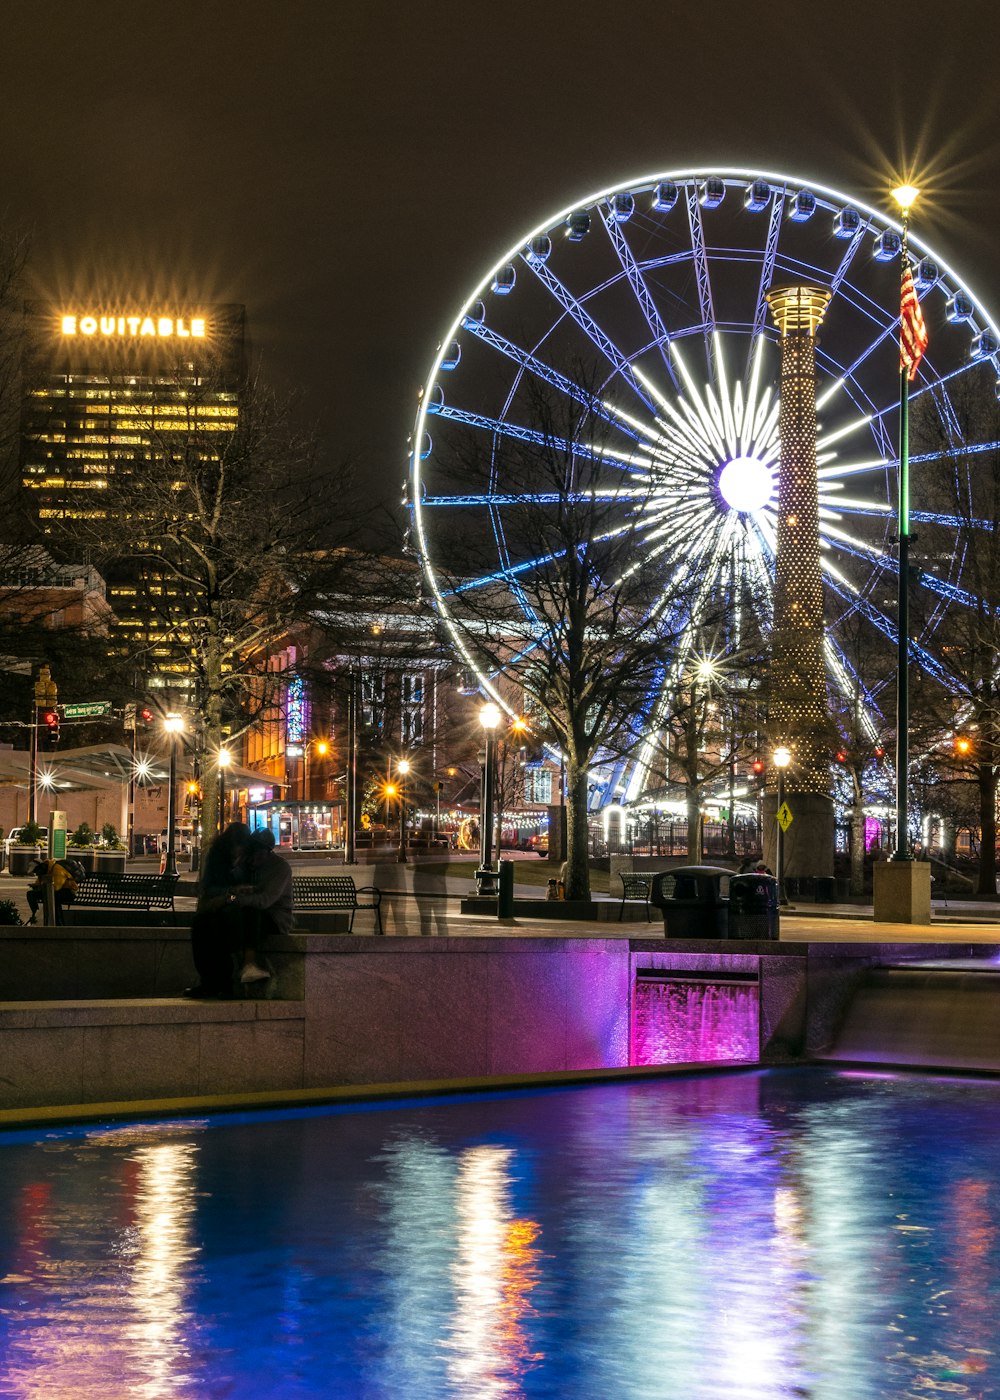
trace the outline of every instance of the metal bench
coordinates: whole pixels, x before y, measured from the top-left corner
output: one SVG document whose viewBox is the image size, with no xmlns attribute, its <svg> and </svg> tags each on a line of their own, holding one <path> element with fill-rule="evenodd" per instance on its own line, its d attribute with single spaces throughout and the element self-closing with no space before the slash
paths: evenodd
<svg viewBox="0 0 1000 1400">
<path fill-rule="evenodd" d="M 629 872 L 620 874 L 623 886 L 622 902 L 619 914 L 619 922 L 623 919 L 625 904 L 630 901 L 642 901 L 645 905 L 647 922 L 651 919 L 650 900 L 651 881 L 648 877 Z"/>
<path fill-rule="evenodd" d="M 89 873 L 79 885 L 71 907 L 75 909 L 95 907 L 140 910 L 144 912 L 175 912 L 174 896 L 179 877 L 172 875 L 124 873 Z"/>
<path fill-rule="evenodd" d="M 353 877 L 341 875 L 313 875 L 303 876 L 293 875 L 292 885 L 293 905 L 300 909 L 344 909 L 352 911 L 348 932 L 353 931 L 354 915 L 360 909 L 369 909 L 375 912 L 378 932 L 383 933 L 380 908 L 381 892 L 376 886 L 357 887 Z M 369 900 L 359 899 L 359 895 L 369 895 Z"/>
</svg>

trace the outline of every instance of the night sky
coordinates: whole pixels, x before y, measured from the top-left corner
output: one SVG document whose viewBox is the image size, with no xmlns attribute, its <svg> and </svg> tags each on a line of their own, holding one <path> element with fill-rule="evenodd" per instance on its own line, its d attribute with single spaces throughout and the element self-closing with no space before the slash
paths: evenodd
<svg viewBox="0 0 1000 1400">
<path fill-rule="evenodd" d="M 608 184 L 701 163 L 742 165 L 814 179 L 878 206 L 905 162 L 932 194 L 914 224 L 997 317 L 1000 300 L 995 234 L 1000 216 L 1000 7 L 983 0 L 901 5 L 773 0 L 736 4 L 574 0 L 427 0 L 419 5 L 387 0 L 177 0 L 142 4 L 52 0 L 43 6 L 6 5 L 0 35 L 0 92 L 4 115 L 0 163 L 0 209 L 33 227 L 32 294 L 67 299 L 95 290 L 246 303 L 254 347 L 278 385 L 300 387 L 332 457 L 354 455 L 389 500 L 398 500 L 416 395 L 441 337 L 474 286 L 511 244 L 550 214 Z"/>
</svg>

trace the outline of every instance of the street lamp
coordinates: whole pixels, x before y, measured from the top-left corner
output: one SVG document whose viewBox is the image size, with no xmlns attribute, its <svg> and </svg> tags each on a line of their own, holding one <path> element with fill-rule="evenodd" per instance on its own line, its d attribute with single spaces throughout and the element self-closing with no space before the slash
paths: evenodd
<svg viewBox="0 0 1000 1400">
<path fill-rule="evenodd" d="M 409 760 L 401 757 L 397 762 L 397 771 L 399 775 L 399 847 L 397 859 L 397 863 L 407 863 L 405 816 L 405 780 L 411 766 Z"/>
<path fill-rule="evenodd" d="M 778 772 L 778 796 L 777 817 L 778 821 L 776 874 L 779 904 L 787 904 L 784 886 L 784 828 L 781 818 L 785 800 L 784 787 L 784 774 L 791 761 L 791 751 L 783 744 L 774 750 L 772 760 Z"/>
<path fill-rule="evenodd" d="M 482 774 L 480 847 L 480 866 L 475 875 L 479 894 L 493 896 L 497 891 L 496 881 L 497 875 L 493 868 L 493 822 L 496 731 L 501 721 L 501 710 L 494 702 L 486 702 L 479 711 L 479 720 L 485 735 L 485 753 Z"/>
<path fill-rule="evenodd" d="M 221 835 L 225 825 L 226 777 L 226 769 L 232 764 L 232 755 L 228 749 L 221 748 L 217 754 L 218 774 L 218 828 Z"/>
<path fill-rule="evenodd" d="M 171 711 L 165 717 L 163 723 L 165 733 L 169 736 L 170 747 L 167 828 L 167 847 L 164 874 L 171 876 L 177 876 L 175 828 L 177 736 L 184 731 L 185 726 L 183 716 Z"/>
</svg>

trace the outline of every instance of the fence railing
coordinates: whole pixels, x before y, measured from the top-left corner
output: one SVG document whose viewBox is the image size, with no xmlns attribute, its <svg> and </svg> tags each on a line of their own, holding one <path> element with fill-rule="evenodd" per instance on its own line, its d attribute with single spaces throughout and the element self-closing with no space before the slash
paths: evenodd
<svg viewBox="0 0 1000 1400">
<path fill-rule="evenodd" d="M 591 819 L 589 826 L 589 851 L 592 858 L 598 859 L 613 855 L 688 856 L 690 852 L 687 821 L 652 817 L 647 820 L 624 825 L 614 822 L 609 823 L 606 830 L 603 819 Z M 731 857 L 740 859 L 762 852 L 761 833 L 758 822 L 737 820 L 732 829 L 725 823 L 704 823 L 702 838 L 702 854 L 705 859 Z"/>
</svg>

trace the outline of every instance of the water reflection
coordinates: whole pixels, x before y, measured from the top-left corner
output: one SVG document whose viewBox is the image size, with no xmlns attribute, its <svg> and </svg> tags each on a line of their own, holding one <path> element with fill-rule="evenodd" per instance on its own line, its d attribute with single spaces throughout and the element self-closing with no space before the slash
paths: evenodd
<svg viewBox="0 0 1000 1400">
<path fill-rule="evenodd" d="M 187 1304 L 197 1252 L 192 1233 L 197 1146 L 192 1140 L 145 1141 L 141 1129 L 116 1134 L 103 1133 L 46 1147 L 46 1179 L 23 1182 L 18 1194 L 14 1268 L 2 1279 L 6 1341 L 0 1393 L 32 1400 L 77 1400 L 84 1395 L 158 1397 L 179 1395 L 189 1382 L 188 1363 L 192 1317 Z"/>
<path fill-rule="evenodd" d="M 540 1227 L 533 1221 L 514 1218 L 511 1202 L 513 1150 L 482 1145 L 461 1155 L 456 1185 L 457 1251 L 452 1270 L 455 1292 L 455 1304 L 447 1344 L 455 1354 L 448 1371 L 457 1391 L 473 1400 L 522 1395 L 521 1382 L 526 1366 L 542 1359 L 542 1352 L 533 1351 L 524 1324 L 533 1310 L 529 1296 L 537 1284 L 540 1253 L 536 1243 Z"/>
<path fill-rule="evenodd" d="M 10 1207 L 0 1227 L 6 1272 L 2 1285 L 0 1397 L 95 1397 L 362 1397 L 366 1400 L 530 1400 L 544 1396 L 625 1400 L 847 1400 L 944 1394 L 966 1400 L 1000 1393 L 997 1341 L 1000 1306 L 1000 1085 L 754 1072 L 310 1114 L 282 1115 L 16 1142 L 0 1138 L 0 1183 Z"/>
</svg>

